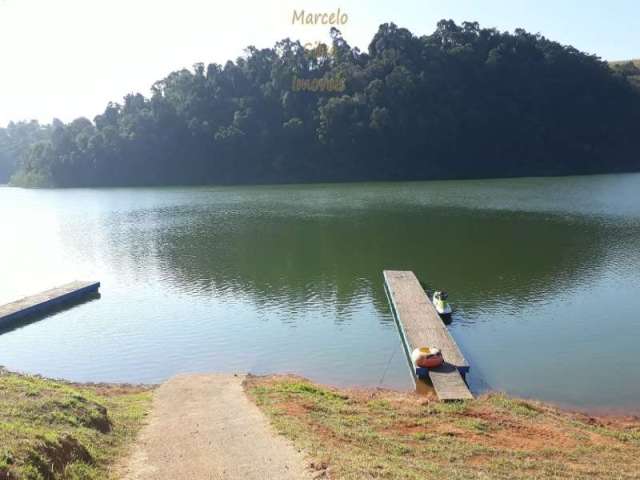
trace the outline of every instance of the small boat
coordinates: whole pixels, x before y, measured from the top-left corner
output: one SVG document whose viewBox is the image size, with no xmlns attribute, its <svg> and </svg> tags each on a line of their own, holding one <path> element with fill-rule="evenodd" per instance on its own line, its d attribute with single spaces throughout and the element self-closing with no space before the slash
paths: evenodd
<svg viewBox="0 0 640 480">
<path fill-rule="evenodd" d="M 435 307 L 440 316 L 444 319 L 450 319 L 452 313 L 452 309 L 448 301 L 448 296 L 447 292 L 441 291 L 435 291 L 432 300 Z"/>
<path fill-rule="evenodd" d="M 421 347 L 415 349 L 412 353 L 411 358 L 416 369 L 423 368 L 434 368 L 440 366 L 444 360 L 441 352 L 438 348 L 430 347 Z"/>
</svg>

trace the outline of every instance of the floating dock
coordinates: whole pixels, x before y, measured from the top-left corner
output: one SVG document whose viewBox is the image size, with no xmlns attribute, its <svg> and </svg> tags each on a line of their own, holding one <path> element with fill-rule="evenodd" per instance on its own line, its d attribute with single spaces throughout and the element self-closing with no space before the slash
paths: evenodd
<svg viewBox="0 0 640 480">
<path fill-rule="evenodd" d="M 420 284 L 414 273 L 410 271 L 383 271 L 385 286 L 394 315 L 397 322 L 407 355 L 416 376 L 420 376 L 424 373 L 430 378 L 439 400 L 457 400 L 472 399 L 473 397 L 463 377 L 469 369 L 469 365 L 456 343 Z M 416 348 L 428 346 L 440 348 L 445 362 L 439 367 L 428 369 L 416 369 L 410 359 L 411 352 Z"/>
<path fill-rule="evenodd" d="M 31 296 L 27 297 L 0 307 L 0 328 L 8 326 L 12 323 L 34 315 L 43 315 L 64 305 L 79 301 L 92 294 L 97 293 L 100 286 L 100 282 L 75 281 L 65 285 Z"/>
</svg>

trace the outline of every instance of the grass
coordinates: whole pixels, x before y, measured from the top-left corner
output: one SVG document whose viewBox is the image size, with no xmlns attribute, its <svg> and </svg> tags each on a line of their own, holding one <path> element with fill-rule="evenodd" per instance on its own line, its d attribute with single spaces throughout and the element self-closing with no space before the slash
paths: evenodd
<svg viewBox="0 0 640 480">
<path fill-rule="evenodd" d="M 316 385 L 306 380 L 293 377 L 249 377 L 245 383 L 246 392 L 268 416 L 276 429 L 308 453 L 317 477 L 336 479 L 558 479 L 621 479 L 640 478 L 640 420 L 633 418 L 596 417 L 563 411 L 541 403 L 514 398 L 501 394 L 491 394 L 474 400 L 454 403 L 442 403 L 412 394 L 383 391 L 343 391 Z"/>
<path fill-rule="evenodd" d="M 150 407 L 152 391 L 145 387 L 112 386 L 106 385 L 84 386 L 32 376 L 20 375 L 0 369 L 0 480 L 52 480 L 56 479 L 85 480 L 115 478 L 112 466 L 114 461 L 125 452 L 128 445 L 135 437 Z"/>
</svg>

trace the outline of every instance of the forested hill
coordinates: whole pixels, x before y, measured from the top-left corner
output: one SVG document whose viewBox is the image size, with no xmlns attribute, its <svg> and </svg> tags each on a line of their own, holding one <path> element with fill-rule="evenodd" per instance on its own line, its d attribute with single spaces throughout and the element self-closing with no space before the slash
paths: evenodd
<svg viewBox="0 0 640 480">
<path fill-rule="evenodd" d="M 334 28 L 330 46 L 310 49 L 287 38 L 269 49 L 247 48 L 245 56 L 224 64 L 196 64 L 192 70 L 179 70 L 154 84 L 150 98 L 137 94 L 128 95 L 121 104 L 111 103 L 92 121 L 81 117 L 66 125 L 55 119 L 51 125 L 15 124 L 0 132 L 0 163 L 8 164 L 21 157 L 12 181 L 19 185 L 87 186 L 100 185 L 212 184 L 461 178 L 570 174 L 640 170 L 640 90 L 634 87 L 622 70 L 611 68 L 597 57 L 519 29 L 510 33 L 442 20 L 432 35 L 418 36 L 393 24 L 381 25 L 365 53 L 351 47 Z"/>
</svg>

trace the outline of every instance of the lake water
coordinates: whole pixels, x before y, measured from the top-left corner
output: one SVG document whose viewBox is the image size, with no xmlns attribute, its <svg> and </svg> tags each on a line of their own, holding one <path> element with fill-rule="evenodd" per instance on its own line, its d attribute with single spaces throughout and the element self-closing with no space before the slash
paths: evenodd
<svg viewBox="0 0 640 480">
<path fill-rule="evenodd" d="M 457 311 L 450 329 L 472 365 L 468 380 L 475 392 L 490 388 L 582 408 L 640 410 L 640 174 L 569 178 L 295 186 L 38 190 L 0 188 L 0 304 L 76 279 L 100 279 L 102 297 L 0 335 L 0 364 L 10 369 L 82 381 L 159 382 L 178 372 L 206 371 L 293 372 L 328 384 L 412 389 L 408 367 L 383 289 L 382 269 L 411 269 L 427 284 L 447 289 Z"/>
</svg>

